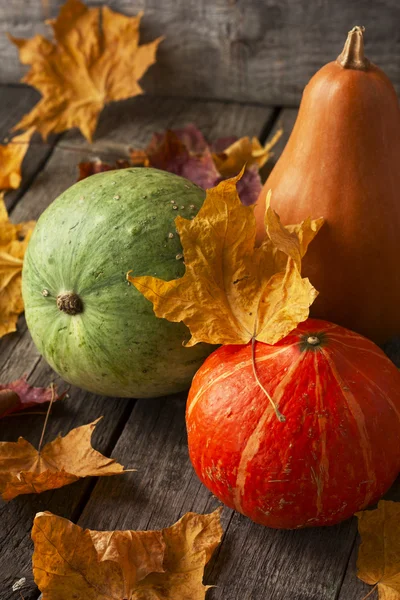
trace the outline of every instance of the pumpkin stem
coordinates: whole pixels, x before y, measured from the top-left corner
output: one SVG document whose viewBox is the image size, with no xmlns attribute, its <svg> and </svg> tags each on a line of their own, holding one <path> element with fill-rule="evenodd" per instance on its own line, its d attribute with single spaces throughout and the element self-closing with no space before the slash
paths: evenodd
<svg viewBox="0 0 400 600">
<path fill-rule="evenodd" d="M 347 69 L 364 70 L 364 71 L 368 69 L 370 65 L 370 61 L 364 56 L 364 45 L 363 34 L 366 28 L 359 26 L 355 26 L 349 33 L 342 52 L 337 59 L 338 64 Z"/>
<path fill-rule="evenodd" d="M 58 309 L 63 312 L 70 315 L 74 315 L 79 314 L 83 312 L 83 304 L 81 299 L 78 295 L 73 292 L 66 292 L 58 295 L 56 300 Z"/>
<path fill-rule="evenodd" d="M 256 341 L 254 336 L 252 339 L 252 364 L 253 372 L 255 379 L 257 383 L 261 389 L 265 394 L 270 402 L 275 412 L 276 416 L 280 422 L 285 422 L 286 420 L 285 416 L 281 413 L 270 395 L 261 382 L 259 378 L 256 370 L 255 351 L 255 345 Z"/>
</svg>

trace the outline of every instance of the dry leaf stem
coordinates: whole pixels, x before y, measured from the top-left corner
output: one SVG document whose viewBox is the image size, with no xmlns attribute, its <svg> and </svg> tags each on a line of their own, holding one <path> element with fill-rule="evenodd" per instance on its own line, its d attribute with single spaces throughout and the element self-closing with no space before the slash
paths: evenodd
<svg viewBox="0 0 400 600">
<path fill-rule="evenodd" d="M 374 586 L 369 592 L 366 596 L 365 596 L 360 600 L 367 600 L 377 589 L 379 582 L 374 585 Z"/>
<path fill-rule="evenodd" d="M 55 397 L 55 390 L 54 383 L 50 383 L 52 384 L 50 385 L 52 394 L 49 405 L 46 415 L 42 431 L 41 436 L 38 447 L 38 454 L 40 454 L 47 425 L 50 413 Z"/>
</svg>

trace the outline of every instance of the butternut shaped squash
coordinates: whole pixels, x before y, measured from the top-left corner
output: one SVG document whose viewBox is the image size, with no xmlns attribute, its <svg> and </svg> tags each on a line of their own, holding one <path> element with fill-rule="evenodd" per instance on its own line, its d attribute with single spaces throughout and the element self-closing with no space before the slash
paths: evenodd
<svg viewBox="0 0 400 600">
<path fill-rule="evenodd" d="M 326 222 L 305 256 L 303 274 L 307 275 L 320 293 L 312 308 L 312 316 L 332 321 L 361 333 L 380 343 L 400 332 L 400 113 L 397 95 L 388 77 L 364 56 L 363 29 L 357 26 L 350 31 L 343 51 L 337 60 L 326 65 L 316 73 L 305 88 L 295 126 L 286 146 L 264 187 L 255 209 L 258 226 L 258 243 L 265 236 L 264 223 L 265 200 L 268 189 L 272 189 L 272 205 L 280 215 L 284 224 L 297 223 L 308 216 L 325 218 Z"/>
</svg>

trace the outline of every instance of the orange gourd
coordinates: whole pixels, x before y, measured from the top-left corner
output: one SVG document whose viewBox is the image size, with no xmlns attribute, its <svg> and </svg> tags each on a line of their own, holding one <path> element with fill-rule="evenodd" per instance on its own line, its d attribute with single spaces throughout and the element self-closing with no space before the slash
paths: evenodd
<svg viewBox="0 0 400 600">
<path fill-rule="evenodd" d="M 295 126 L 286 146 L 264 187 L 255 209 L 258 226 L 258 243 L 264 236 L 265 199 L 268 189 L 272 190 L 272 206 L 279 214 L 284 224 L 297 223 L 308 216 L 325 218 L 326 222 L 305 256 L 303 274 L 308 276 L 320 293 L 312 308 L 312 316 L 329 320 L 357 331 L 380 343 L 400 332 L 400 113 L 397 95 L 388 77 L 364 56 L 363 29 L 356 26 L 349 34 L 343 51 L 337 60 L 326 65 L 317 72 L 305 88 Z"/>
</svg>

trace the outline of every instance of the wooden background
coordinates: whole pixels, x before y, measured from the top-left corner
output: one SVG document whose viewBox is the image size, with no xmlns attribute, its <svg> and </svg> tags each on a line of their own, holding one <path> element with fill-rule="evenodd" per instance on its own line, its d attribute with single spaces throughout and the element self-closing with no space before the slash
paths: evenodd
<svg viewBox="0 0 400 600">
<path fill-rule="evenodd" d="M 153 94 L 208 99 L 220 99 L 273 105 L 294 106 L 299 103 L 303 87 L 318 68 L 339 54 L 348 30 L 357 24 L 365 25 L 367 50 L 369 58 L 385 70 L 400 93 L 400 0 L 108 0 L 107 5 L 130 16 L 144 9 L 142 41 L 148 41 L 164 34 L 166 39 L 160 47 L 158 62 L 142 80 L 145 90 Z M 17 83 L 22 73 L 15 47 L 7 40 L 6 31 L 21 37 L 29 37 L 36 33 L 44 33 L 49 29 L 43 24 L 45 17 L 55 17 L 64 0 L 0 0 L 0 83 Z M 103 4 L 97 0 L 87 0 L 90 5 Z"/>
</svg>

